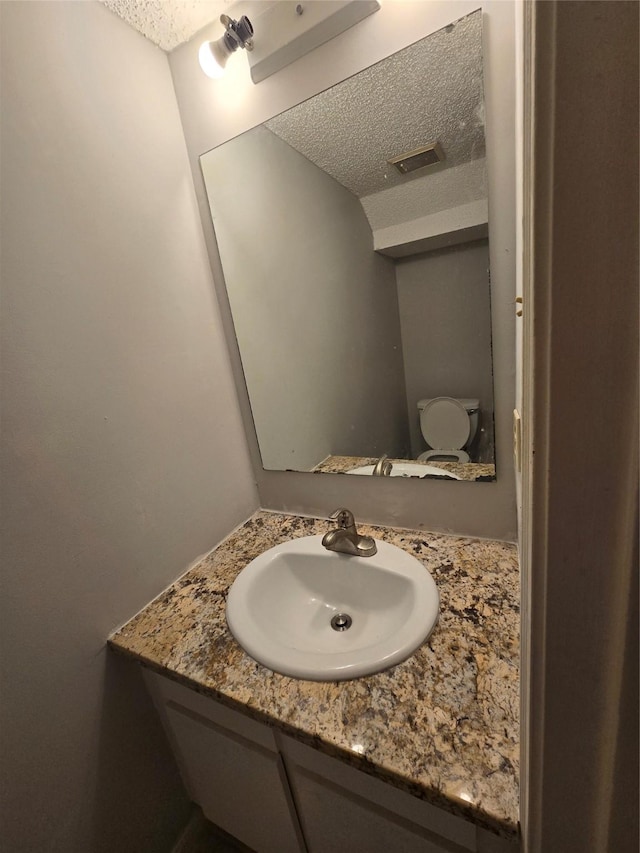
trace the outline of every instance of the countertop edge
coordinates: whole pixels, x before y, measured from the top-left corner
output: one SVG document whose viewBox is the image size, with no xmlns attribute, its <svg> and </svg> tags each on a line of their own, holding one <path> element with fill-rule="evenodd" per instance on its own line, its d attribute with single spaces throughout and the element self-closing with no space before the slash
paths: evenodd
<svg viewBox="0 0 640 853">
<path fill-rule="evenodd" d="M 445 811 L 508 840 L 520 839 L 520 825 L 506 819 L 493 818 L 485 812 L 477 809 L 463 800 L 455 800 L 436 789 L 417 783 L 355 753 L 346 751 L 317 735 L 311 735 L 246 703 L 240 702 L 225 694 L 180 674 L 119 644 L 113 635 L 107 639 L 107 645 L 113 653 L 138 664 L 170 680 L 247 717 L 252 720 L 276 729 L 298 741 L 340 761 L 345 764 L 431 805 L 441 808 Z"/>
</svg>

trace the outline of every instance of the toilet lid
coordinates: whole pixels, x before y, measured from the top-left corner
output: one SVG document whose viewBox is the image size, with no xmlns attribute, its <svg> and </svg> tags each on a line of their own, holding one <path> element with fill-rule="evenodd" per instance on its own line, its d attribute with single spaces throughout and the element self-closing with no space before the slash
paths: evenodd
<svg viewBox="0 0 640 853">
<path fill-rule="evenodd" d="M 470 421 L 467 412 L 462 404 L 453 398 L 445 397 L 432 398 L 423 409 L 420 419 L 422 433 L 429 446 L 435 450 L 444 449 L 460 449 L 464 447 L 469 437 L 470 431 Z"/>
</svg>

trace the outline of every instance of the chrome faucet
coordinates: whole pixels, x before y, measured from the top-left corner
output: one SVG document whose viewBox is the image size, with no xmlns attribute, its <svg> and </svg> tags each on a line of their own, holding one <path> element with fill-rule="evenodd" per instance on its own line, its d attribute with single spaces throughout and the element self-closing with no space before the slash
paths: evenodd
<svg viewBox="0 0 640 853">
<path fill-rule="evenodd" d="M 383 454 L 378 460 L 374 467 L 372 474 L 374 476 L 390 476 L 393 466 L 389 459 L 387 454 Z"/>
<path fill-rule="evenodd" d="M 366 557 L 373 556 L 378 551 L 373 538 L 359 535 L 356 528 L 354 514 L 347 509 L 342 508 L 337 510 L 329 516 L 329 520 L 337 522 L 337 528 L 327 532 L 322 540 L 322 545 L 329 550 L 350 555 Z"/>
</svg>

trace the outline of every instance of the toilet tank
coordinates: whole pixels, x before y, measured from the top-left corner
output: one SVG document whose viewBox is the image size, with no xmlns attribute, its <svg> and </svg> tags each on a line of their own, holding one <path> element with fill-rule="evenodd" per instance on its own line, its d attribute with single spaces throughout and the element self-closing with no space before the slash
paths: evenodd
<svg viewBox="0 0 640 853">
<path fill-rule="evenodd" d="M 469 415 L 473 414 L 479 410 L 480 404 L 479 399 L 473 398 L 451 398 L 456 400 L 465 408 Z M 427 398 L 417 401 L 417 407 L 419 412 L 422 412 L 427 404 L 434 398 Z"/>
</svg>

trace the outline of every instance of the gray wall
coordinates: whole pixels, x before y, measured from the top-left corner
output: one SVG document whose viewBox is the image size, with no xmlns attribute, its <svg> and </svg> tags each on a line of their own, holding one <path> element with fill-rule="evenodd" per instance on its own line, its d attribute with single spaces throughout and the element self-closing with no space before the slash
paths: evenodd
<svg viewBox="0 0 640 853">
<path fill-rule="evenodd" d="M 137 671 L 106 652 L 105 638 L 255 508 L 257 500 L 216 305 L 166 56 L 97 3 L 0 3 L 2 22 L 2 253 L 3 321 L 2 590 L 1 594 L 3 819 L 2 848 L 9 851 L 156 853 L 169 849 L 189 806 Z"/>
<path fill-rule="evenodd" d="M 465 0 L 427 3 L 403 2 L 385 3 L 376 14 L 256 86 L 251 83 L 245 57 L 233 56 L 224 79 L 212 82 L 199 70 L 197 52 L 202 39 L 219 37 L 219 24 L 204 29 L 196 38 L 171 53 L 170 62 L 213 269 L 228 338 L 262 507 L 323 515 L 342 505 L 348 505 L 358 516 L 369 521 L 514 540 L 516 535 L 515 490 L 512 450 L 512 418 L 515 378 L 514 348 L 515 188 L 515 25 L 513 4 L 490 0 L 483 4 L 484 67 L 492 288 L 492 303 L 498 480 L 494 483 L 460 483 L 373 478 L 262 471 L 247 395 L 242 391 L 242 372 L 233 341 L 232 325 L 214 236 L 198 161 L 201 154 L 473 10 L 478 4 Z M 243 12 L 251 15 L 260 4 L 242 3 Z"/>
<path fill-rule="evenodd" d="M 417 404 L 418 399 L 439 396 L 479 399 L 481 404 L 481 433 L 474 442 L 478 456 L 473 456 L 474 461 L 493 461 L 493 390 L 492 385 L 490 288 L 488 276 L 489 252 L 487 240 L 482 240 L 420 255 L 398 261 L 396 268 L 401 324 L 412 454 L 414 458 L 427 447 L 421 434 Z"/>
<path fill-rule="evenodd" d="M 386 452 L 394 456 L 403 455 L 408 445 L 399 316 L 393 261 L 373 252 L 371 228 L 359 202 L 348 190 L 265 127 L 258 127 L 207 153 L 201 160 L 221 257 L 264 467 L 277 470 L 310 470 L 330 454 L 371 456 Z"/>
</svg>

